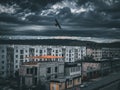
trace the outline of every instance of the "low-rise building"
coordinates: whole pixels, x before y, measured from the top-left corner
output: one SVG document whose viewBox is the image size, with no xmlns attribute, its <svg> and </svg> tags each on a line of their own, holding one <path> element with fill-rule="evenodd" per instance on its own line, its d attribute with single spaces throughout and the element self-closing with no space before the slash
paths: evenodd
<svg viewBox="0 0 120 90">
<path fill-rule="evenodd" d="M 102 48 L 87 48 L 87 54 L 85 58 L 83 59 L 85 59 L 82 63 L 82 74 L 83 78 L 95 78 L 101 75 L 103 76 L 104 75 L 108 74 L 112 71 L 116 71 L 120 70 L 119 67 L 120 69 L 120 63 L 119 65 L 120 61 L 120 48 L 104 48 L 100 47 Z"/>
<path fill-rule="evenodd" d="M 99 61 L 110 58 L 120 58 L 120 48 L 87 48 L 86 53 L 87 56 L 92 56 L 94 60 Z"/>
<path fill-rule="evenodd" d="M 78 87 L 79 87 L 79 86 L 81 83 L 81 64 L 77 63 L 65 63 L 65 76 L 63 78 L 59 78 L 51 80 L 50 83 L 50 90 L 65 90 L 74 89 Z"/>
<path fill-rule="evenodd" d="M 82 79 L 85 80 L 92 78 L 95 78 L 99 76 L 100 72 L 100 67 L 101 69 L 100 63 L 91 61 L 86 62 L 88 61 L 84 62 L 82 62 Z"/>
<path fill-rule="evenodd" d="M 43 61 L 39 62 L 27 62 L 22 64 L 20 68 L 20 72 L 21 82 L 22 84 L 27 86 L 29 87 L 34 85 L 38 85 L 41 80 L 43 84 L 45 82 L 47 81 L 47 82 L 52 79 L 59 78 L 64 76 L 64 62 L 59 62 L 51 61 L 53 62 L 46 61 L 42 62 Z"/>
<path fill-rule="evenodd" d="M 84 79 L 90 79 L 95 78 L 106 75 L 112 72 L 115 72 L 120 70 L 120 59 L 118 58 L 110 58 L 108 59 L 102 59 L 101 61 L 97 61 L 93 60 L 93 61 L 88 60 L 84 61 L 86 60 L 82 61 L 81 60 L 82 70 L 82 79 L 86 80 Z"/>
</svg>

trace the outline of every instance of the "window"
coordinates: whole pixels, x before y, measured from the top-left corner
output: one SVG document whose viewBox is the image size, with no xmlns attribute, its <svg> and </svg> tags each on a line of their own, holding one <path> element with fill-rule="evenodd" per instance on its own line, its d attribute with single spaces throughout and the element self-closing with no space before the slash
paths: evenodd
<svg viewBox="0 0 120 90">
<path fill-rule="evenodd" d="M 38 61 L 38 59 L 35 60 Z"/>
<path fill-rule="evenodd" d="M 16 54 L 18 51 L 19 50 L 16 50 Z"/>
<path fill-rule="evenodd" d="M 35 75 L 37 75 L 37 67 L 34 68 L 35 72 Z"/>
<path fill-rule="evenodd" d="M 16 63 L 18 63 L 18 60 L 16 60 Z"/>
<path fill-rule="evenodd" d="M 2 69 L 4 69 L 4 66 L 2 66 Z"/>
<path fill-rule="evenodd" d="M 29 74 L 29 68 L 27 68 L 26 73 Z"/>
<path fill-rule="evenodd" d="M 20 60 L 20 63 L 23 63 L 23 60 Z"/>
<path fill-rule="evenodd" d="M 46 52 L 46 50 L 43 51 Z"/>
<path fill-rule="evenodd" d="M 18 65 L 16 65 L 16 68 L 18 68 Z"/>
<path fill-rule="evenodd" d="M 55 75 L 55 78 L 57 78 L 57 75 Z"/>
<path fill-rule="evenodd" d="M 58 50 L 56 50 L 56 53 L 58 53 Z"/>
<path fill-rule="evenodd" d="M 23 50 L 20 50 L 20 54 L 23 54 Z"/>
<path fill-rule="evenodd" d="M 3 53 L 6 51 L 2 50 L 2 54 Z"/>
<path fill-rule="evenodd" d="M 55 72 L 59 71 L 58 70 L 57 66 L 56 68 L 55 66 Z"/>
<path fill-rule="evenodd" d="M 18 58 L 18 55 L 16 55 L 16 58 Z"/>
<path fill-rule="evenodd" d="M 40 50 L 40 53 L 42 53 L 42 50 Z"/>
<path fill-rule="evenodd" d="M 30 69 L 30 74 L 33 74 L 33 68 Z"/>
<path fill-rule="evenodd" d="M 34 85 L 37 85 L 37 78 L 34 78 Z"/>
<path fill-rule="evenodd" d="M 2 75 L 4 75 L 4 71 L 2 71 Z"/>
<path fill-rule="evenodd" d="M 80 78 L 78 78 L 78 82 L 80 82 Z"/>
<path fill-rule="evenodd" d="M 23 55 L 20 55 L 20 59 L 23 59 Z"/>
<path fill-rule="evenodd" d="M 4 55 L 2 55 L 2 58 L 4 58 Z"/>
<path fill-rule="evenodd" d="M 4 64 L 4 61 L 2 61 L 2 64 Z"/>
<path fill-rule="evenodd" d="M 71 62 L 71 58 L 69 58 L 69 62 Z"/>
<path fill-rule="evenodd" d="M 51 73 L 51 67 L 48 67 L 47 69 L 47 73 Z"/>
<path fill-rule="evenodd" d="M 68 83 L 68 85 L 71 85 L 72 84 L 72 80 L 69 80 Z"/>
<path fill-rule="evenodd" d="M 50 80 L 52 78 L 49 76 L 48 75 L 47 80 Z"/>
</svg>

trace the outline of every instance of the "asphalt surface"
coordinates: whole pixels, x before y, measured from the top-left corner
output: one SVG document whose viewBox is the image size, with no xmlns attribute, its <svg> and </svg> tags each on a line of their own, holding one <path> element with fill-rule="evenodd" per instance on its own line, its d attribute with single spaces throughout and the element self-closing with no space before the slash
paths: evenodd
<svg viewBox="0 0 120 90">
<path fill-rule="evenodd" d="M 115 82 L 120 81 L 120 72 L 118 73 L 113 73 L 107 76 L 101 78 L 93 82 L 82 88 L 79 89 L 81 90 L 98 90 L 107 86 Z"/>
</svg>

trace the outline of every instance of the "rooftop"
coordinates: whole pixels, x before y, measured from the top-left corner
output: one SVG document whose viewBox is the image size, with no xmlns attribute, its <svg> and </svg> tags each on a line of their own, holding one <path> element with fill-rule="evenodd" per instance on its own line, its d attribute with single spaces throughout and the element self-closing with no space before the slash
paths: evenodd
<svg viewBox="0 0 120 90">
<path fill-rule="evenodd" d="M 30 58 L 34 59 L 38 58 L 39 59 L 53 59 L 60 58 L 64 58 L 61 56 L 55 56 L 49 55 L 46 55 L 42 56 L 33 56 L 27 57 L 25 58 Z"/>
</svg>

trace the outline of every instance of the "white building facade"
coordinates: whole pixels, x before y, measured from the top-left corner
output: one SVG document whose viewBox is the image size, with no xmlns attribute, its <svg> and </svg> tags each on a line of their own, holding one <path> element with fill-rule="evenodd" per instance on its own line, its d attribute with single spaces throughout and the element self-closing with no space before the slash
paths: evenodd
<svg viewBox="0 0 120 90">
<path fill-rule="evenodd" d="M 55 60 L 59 61 L 70 62 L 74 62 L 78 60 L 80 60 L 86 56 L 86 47 L 84 46 L 60 46 L 44 45 L 0 45 L 0 72 L 2 77 L 5 77 L 10 74 L 7 73 L 11 71 L 10 75 L 14 72 L 15 74 L 15 71 L 19 70 L 21 63 L 25 62 L 34 61 L 32 60 L 37 61 L 42 61 L 46 59 L 32 59 L 26 57 L 35 56 L 41 56 L 48 55 L 57 56 L 61 56 L 64 58 L 52 59 L 54 62 Z M 11 68 L 6 68 L 9 66 Z M 10 57 L 12 58 L 8 58 L 8 56 Z M 11 49 L 8 49 L 9 48 Z M 5 74 L 2 74 L 3 73 Z"/>
</svg>

